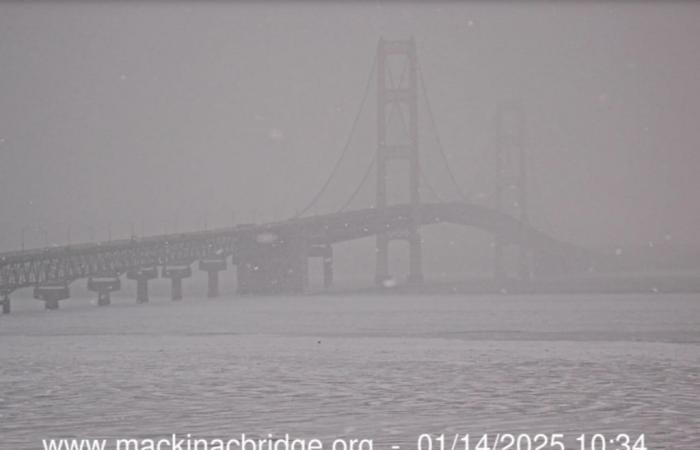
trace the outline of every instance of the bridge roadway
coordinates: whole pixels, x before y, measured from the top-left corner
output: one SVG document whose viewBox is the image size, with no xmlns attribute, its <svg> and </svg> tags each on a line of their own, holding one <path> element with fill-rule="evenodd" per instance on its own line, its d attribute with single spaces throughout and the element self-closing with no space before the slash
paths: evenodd
<svg viewBox="0 0 700 450">
<path fill-rule="evenodd" d="M 98 305 L 109 305 L 109 292 L 119 289 L 121 274 L 137 282 L 137 301 L 148 301 L 148 280 L 158 277 L 158 267 L 162 276 L 171 279 L 173 300 L 182 298 L 181 280 L 191 275 L 191 264 L 199 260 L 199 269 L 209 272 L 209 296 L 218 295 L 218 272 L 227 268 L 227 257 L 237 266 L 238 290 L 241 294 L 302 293 L 306 286 L 309 257 L 324 257 L 324 281 L 328 287 L 332 280 L 332 244 L 388 232 L 393 239 L 402 239 L 410 223 L 411 211 L 409 205 L 396 205 L 381 209 L 367 209 L 312 216 L 259 225 L 249 224 L 217 229 L 30 250 L 22 252 L 0 253 L 0 294 L 4 312 L 10 309 L 10 293 L 21 288 L 34 287 L 34 298 L 45 301 L 48 309 L 58 308 L 58 301 L 69 297 L 69 284 L 76 279 L 87 278 L 89 289 L 98 293 Z M 591 264 L 588 253 L 574 246 L 560 242 L 509 216 L 481 206 L 456 202 L 443 203 L 427 203 L 420 205 L 418 214 L 421 224 L 450 223 L 479 228 L 498 235 L 506 242 L 527 248 L 536 258 L 539 266 L 583 269 Z"/>
</svg>

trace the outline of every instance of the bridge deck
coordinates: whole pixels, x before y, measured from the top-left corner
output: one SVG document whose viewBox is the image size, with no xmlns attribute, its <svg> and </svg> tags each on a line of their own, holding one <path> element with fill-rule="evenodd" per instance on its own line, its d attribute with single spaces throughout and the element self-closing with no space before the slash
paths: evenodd
<svg viewBox="0 0 700 450">
<path fill-rule="evenodd" d="M 410 224 L 410 205 L 397 205 L 381 209 L 367 209 L 306 217 L 259 225 L 249 224 L 217 229 L 119 240 L 35 249 L 19 252 L 0 253 L 0 292 L 10 292 L 18 288 L 55 283 L 67 283 L 77 279 L 109 273 L 122 274 L 129 270 L 180 263 L 189 264 L 195 261 L 214 256 L 222 257 L 234 255 L 264 232 L 301 239 L 311 245 L 336 243 L 378 234 L 403 230 Z M 587 253 L 571 245 L 560 242 L 509 216 L 484 207 L 457 202 L 421 204 L 418 214 L 423 225 L 445 222 L 480 228 L 499 235 L 508 242 L 520 243 L 540 253 L 581 263 Z"/>
</svg>

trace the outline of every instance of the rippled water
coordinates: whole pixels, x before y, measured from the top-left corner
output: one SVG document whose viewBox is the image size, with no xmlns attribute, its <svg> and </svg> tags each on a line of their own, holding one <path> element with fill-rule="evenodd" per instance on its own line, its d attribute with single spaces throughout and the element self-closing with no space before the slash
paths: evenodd
<svg viewBox="0 0 700 450">
<path fill-rule="evenodd" d="M 412 444 L 420 433 L 561 432 L 571 436 L 583 432 L 646 432 L 648 448 L 700 449 L 700 299 L 693 296 L 578 296 L 477 296 L 337 297 L 191 299 L 177 304 L 162 300 L 143 306 L 120 301 L 108 308 L 95 308 L 86 301 L 72 300 L 60 311 L 44 312 L 35 304 L 17 307 L 11 316 L 0 317 L 0 449 L 38 449 L 45 437 L 154 437 L 174 433 L 192 433 L 202 437 L 228 437 L 242 433 L 329 438 L 341 436 L 374 438 L 384 450 L 392 444 Z"/>
</svg>

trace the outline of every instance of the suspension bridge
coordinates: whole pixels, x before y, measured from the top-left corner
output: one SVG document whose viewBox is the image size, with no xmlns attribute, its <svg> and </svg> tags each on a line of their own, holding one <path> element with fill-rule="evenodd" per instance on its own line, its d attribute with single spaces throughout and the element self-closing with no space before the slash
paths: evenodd
<svg viewBox="0 0 700 450">
<path fill-rule="evenodd" d="M 148 281 L 158 277 L 170 279 L 172 300 L 182 299 L 182 281 L 191 276 L 194 263 L 208 275 L 208 297 L 219 295 L 219 274 L 231 265 L 236 267 L 237 289 L 240 294 L 298 294 L 307 290 L 309 258 L 322 258 L 324 287 L 330 287 L 333 282 L 333 244 L 372 236 L 376 238 L 375 284 L 383 286 L 391 279 L 389 263 L 390 241 L 405 241 L 409 247 L 408 282 L 416 285 L 424 282 L 421 228 L 434 223 L 450 223 L 481 229 L 493 234 L 493 272 L 496 279 L 515 278 L 526 281 L 547 274 L 590 270 L 595 261 L 589 252 L 551 237 L 531 226 L 528 218 L 527 175 L 523 113 L 514 105 L 506 105 L 496 118 L 498 130 L 494 154 L 496 161 L 494 203 L 488 206 L 475 204 L 461 189 L 439 137 L 416 52 L 413 38 L 405 40 L 380 40 L 361 103 L 350 132 L 352 137 L 367 100 L 372 82 L 376 87 L 376 149 L 357 186 L 334 212 L 314 213 L 342 165 L 350 156 L 350 137 L 322 187 L 294 217 L 279 222 L 233 226 L 224 228 L 37 249 L 0 254 L 0 300 L 4 314 L 11 312 L 10 295 L 19 289 L 32 287 L 34 298 L 43 301 L 47 309 L 57 309 L 60 301 L 70 297 L 70 284 L 79 279 L 87 279 L 87 288 L 97 294 L 97 305 L 110 305 L 110 294 L 121 288 L 122 276 L 136 283 L 136 302 L 148 302 Z M 435 133 L 439 157 L 443 159 L 447 177 L 458 197 L 449 201 L 441 198 L 428 180 L 422 168 L 418 120 L 419 98 L 426 103 L 424 114 Z M 350 208 L 361 189 L 373 185 L 373 204 L 360 208 Z M 394 203 L 388 192 L 400 185 L 405 201 Z M 437 201 L 426 202 L 422 199 L 423 192 L 429 192 Z"/>
</svg>

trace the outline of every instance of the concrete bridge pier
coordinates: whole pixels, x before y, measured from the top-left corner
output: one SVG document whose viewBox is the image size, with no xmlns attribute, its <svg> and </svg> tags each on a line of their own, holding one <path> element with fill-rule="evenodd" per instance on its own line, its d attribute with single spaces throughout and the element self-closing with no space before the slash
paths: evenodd
<svg viewBox="0 0 700 450">
<path fill-rule="evenodd" d="M 219 296 L 219 272 L 227 268 L 227 261 L 223 258 L 218 258 L 214 259 L 199 260 L 199 269 L 207 272 L 208 276 L 207 297 L 210 298 L 215 298 Z"/>
<path fill-rule="evenodd" d="M 89 291 L 96 292 L 98 293 L 97 306 L 107 306 L 111 304 L 111 292 L 121 289 L 121 279 L 117 276 L 107 276 L 103 277 L 89 277 L 87 287 Z"/>
<path fill-rule="evenodd" d="M 137 303 L 147 303 L 149 300 L 148 285 L 148 281 L 157 277 L 158 275 L 156 267 L 150 267 L 148 268 L 142 268 L 131 270 L 127 272 L 127 279 L 136 280 L 137 283 L 136 288 L 136 299 Z"/>
<path fill-rule="evenodd" d="M 2 296 L 2 300 L 0 301 L 2 304 L 2 313 L 5 314 L 10 314 L 11 310 L 10 292 L 3 292 L 1 294 Z"/>
<path fill-rule="evenodd" d="M 320 245 L 312 246 L 309 250 L 309 257 L 321 257 L 323 262 L 323 283 L 325 290 L 331 287 L 333 283 L 333 250 L 332 245 L 328 244 L 326 245 Z"/>
<path fill-rule="evenodd" d="M 59 308 L 59 301 L 70 298 L 70 292 L 67 284 L 46 284 L 48 285 L 35 286 L 33 294 L 34 298 L 45 302 L 45 309 L 50 310 L 55 310 Z"/>
<path fill-rule="evenodd" d="M 388 283 L 392 278 L 389 272 L 389 243 L 392 241 L 403 241 L 407 243 L 409 247 L 409 257 L 408 278 L 407 280 L 409 284 L 418 285 L 424 282 L 422 262 L 422 240 L 417 228 L 410 228 L 406 229 L 399 229 L 386 233 L 377 234 L 375 285 L 382 287 L 387 287 L 394 284 Z"/>
<path fill-rule="evenodd" d="M 238 293 L 243 295 L 252 294 L 268 295 L 273 294 L 299 294 L 305 292 L 308 282 L 308 265 L 309 247 L 306 241 L 295 231 L 280 234 L 271 232 L 261 232 L 242 245 L 237 256 L 238 263 L 237 268 Z"/>
<path fill-rule="evenodd" d="M 171 299 L 174 301 L 182 300 L 183 296 L 182 291 L 182 279 L 190 277 L 192 273 L 190 265 L 177 265 L 173 266 L 164 266 L 162 270 L 162 277 L 171 279 Z"/>
</svg>

